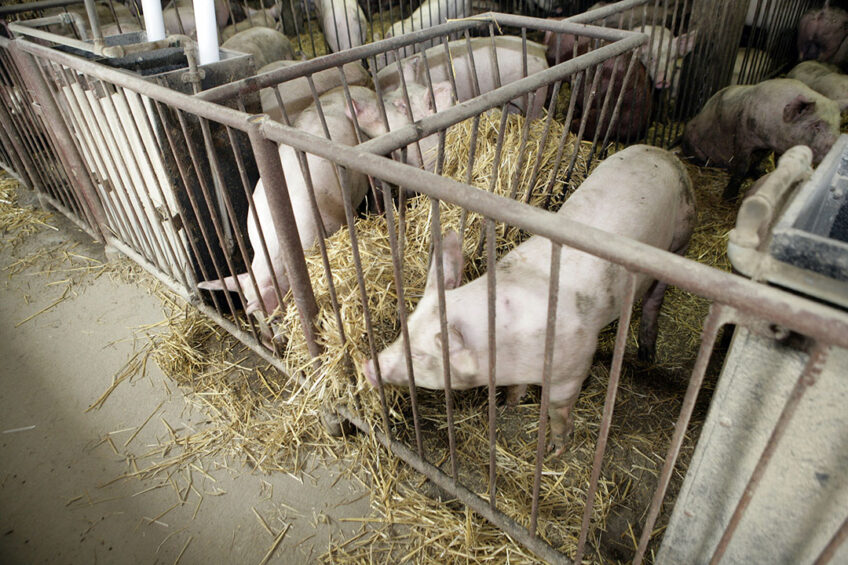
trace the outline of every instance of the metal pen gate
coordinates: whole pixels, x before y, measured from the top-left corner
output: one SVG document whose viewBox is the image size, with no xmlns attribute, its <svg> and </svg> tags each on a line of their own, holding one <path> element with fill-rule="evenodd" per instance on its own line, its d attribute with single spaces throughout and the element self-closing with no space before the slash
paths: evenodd
<svg viewBox="0 0 848 565">
<path fill-rule="evenodd" d="M 285 368 L 282 345 L 266 330 L 276 328 L 274 315 L 260 323 L 242 313 L 237 299 L 246 304 L 245 288 L 238 287 L 236 295 L 201 292 L 187 270 L 174 271 L 168 257 L 182 265 L 206 246 L 213 268 L 198 267 L 200 277 L 210 280 L 236 274 L 245 265 L 248 285 L 258 287 L 250 251 L 273 270 L 268 250 L 273 237 L 282 242 L 293 301 L 299 313 L 300 331 L 316 367 L 322 365 L 322 353 L 316 322 L 315 278 L 307 269 L 303 251 L 292 229 L 294 218 L 277 152 L 280 146 L 292 146 L 303 157 L 309 154 L 333 164 L 343 188 L 349 190 L 350 174 L 367 175 L 375 202 L 384 206 L 389 235 L 404 221 L 402 206 L 394 216 L 391 186 L 400 186 L 427 196 L 432 210 L 430 234 L 439 266 L 441 239 L 440 203 L 452 204 L 482 217 L 478 246 L 491 274 L 497 257 L 494 244 L 494 225 L 513 226 L 550 240 L 555 250 L 567 245 L 624 266 L 630 274 L 643 273 L 714 301 L 661 475 L 641 536 L 636 563 L 644 557 L 720 327 L 733 322 L 767 334 L 774 323 L 802 334 L 816 341 L 804 375 L 814 374 L 830 346 L 848 347 L 848 314 L 811 301 L 734 276 L 632 241 L 560 219 L 550 213 L 387 158 L 399 150 L 402 159 L 412 144 L 437 135 L 437 168 L 445 159 L 444 137 L 446 129 L 470 117 L 475 133 L 486 110 L 496 108 L 505 122 L 511 101 L 524 97 L 532 100 L 541 88 L 578 90 L 581 81 L 596 80 L 599 65 L 622 54 L 632 67 L 636 49 L 650 39 L 638 33 L 496 14 L 475 21 L 455 22 L 362 47 L 191 96 L 29 41 L 0 40 L 3 73 L 4 151 L 14 169 L 62 211 L 141 264 L 278 367 Z M 528 55 L 527 34 L 544 30 L 587 36 L 598 44 L 589 53 L 523 78 L 355 146 L 344 145 L 219 104 L 286 81 L 337 68 L 351 110 L 351 94 L 342 69 L 345 63 L 371 60 L 414 43 L 432 41 L 448 50 L 448 38 L 458 35 L 470 44 L 472 28 L 494 41 L 497 26 L 519 30 L 525 67 Z M 626 345 L 626 332 L 635 297 L 631 294 L 622 307 L 610 377 L 576 554 L 568 557 L 546 544 L 538 535 L 548 387 L 543 385 L 534 482 L 526 488 L 534 493 L 527 524 L 519 524 L 499 507 L 497 494 L 498 468 L 494 443 L 490 443 L 488 500 L 463 483 L 458 476 L 451 391 L 444 396 L 450 440 L 447 472 L 425 454 L 419 441 L 409 446 L 392 433 L 394 417 L 383 404 L 376 414 L 363 413 L 354 406 L 339 406 L 339 414 L 364 432 L 371 433 L 391 451 L 548 562 L 580 562 L 584 553 Z M 68 112 L 94 116 L 98 106 L 112 109 L 115 116 L 134 116 L 113 126 L 145 151 L 110 152 L 115 173 L 119 162 L 156 173 L 153 154 L 182 154 L 187 158 L 177 161 L 178 192 L 195 183 L 212 225 L 187 222 L 154 243 L 163 223 L 202 213 L 202 203 L 189 197 L 186 207 L 154 189 L 145 195 L 128 179 L 104 179 L 95 171 L 98 157 L 87 152 L 80 138 L 107 134 L 84 131 L 84 121 L 72 120 Z M 254 187 L 244 163 L 254 162 L 284 222 L 274 222 L 275 234 L 260 233 L 258 246 L 244 236 L 243 217 L 233 208 L 230 194 L 242 193 L 255 212 Z M 347 203 L 344 227 L 351 237 L 359 299 L 367 322 L 370 309 L 355 212 Z M 402 241 L 389 241 L 402 333 L 406 332 L 403 273 L 407 260 Z M 570 164 L 563 182 L 571 182 L 584 125 L 575 139 L 562 132 L 557 159 Z M 224 149 L 188 133 L 187 119 L 198 119 L 204 133 L 216 126 L 232 143 Z M 234 167 L 240 180 L 236 190 L 219 192 L 224 207 L 216 206 L 216 186 L 223 186 L 221 166 Z M 338 339 L 347 344 L 360 337 L 344 335 L 341 306 L 333 296 L 331 307 Z M 598 129 L 587 160 L 598 160 L 612 132 Z M 602 113 L 618 111 L 622 102 L 609 92 L 598 100 Z M 108 184 L 125 196 L 106 206 L 98 186 Z M 368 324 L 365 350 L 374 359 L 379 338 Z M 490 438 L 495 433 L 494 387 L 490 385 L 488 404 Z M 518 153 L 529 161 L 541 159 L 526 144 L 526 129 Z M 226 229 L 232 229 L 234 244 L 219 261 L 215 247 L 227 248 Z M 415 389 L 410 394 L 415 433 L 420 437 Z M 838 545 L 843 527 L 823 550 L 820 562 Z M 554 316 L 547 324 L 547 355 L 551 355 Z M 494 321 L 495 289 L 488 298 L 488 319 Z M 330 282 L 335 276 L 324 255 L 322 274 Z M 275 281 L 274 294 L 281 303 L 286 299 L 284 289 Z M 546 127 L 550 129 L 557 96 L 549 104 Z M 435 93 L 428 71 L 425 87 L 431 96 Z M 140 231 L 112 229 L 118 225 L 136 225 Z M 551 273 L 559 269 L 556 252 L 551 257 Z M 139 250 L 156 246 L 161 252 L 142 255 Z M 401 87 L 406 104 L 412 104 L 406 84 Z M 495 161 L 489 169 L 496 178 L 501 164 Z M 473 169 L 474 153 L 468 156 L 467 170 Z M 249 138 L 249 146 L 235 140 L 239 135 Z M 574 116 L 574 95 L 566 112 Z M 548 301 L 558 300 L 555 284 Z M 443 306 L 438 309 L 442 323 L 447 319 Z M 309 213 L 318 214 L 313 196 Z M 199 164 L 206 154 L 212 167 Z M 540 381 L 549 382 L 549 366 Z M 144 202 L 158 193 L 158 202 Z M 142 212 L 157 209 L 159 217 Z M 172 125 L 158 130 L 154 123 Z M 60 166 L 73 172 L 62 176 Z M 318 251 L 326 254 L 321 238 Z"/>
</svg>

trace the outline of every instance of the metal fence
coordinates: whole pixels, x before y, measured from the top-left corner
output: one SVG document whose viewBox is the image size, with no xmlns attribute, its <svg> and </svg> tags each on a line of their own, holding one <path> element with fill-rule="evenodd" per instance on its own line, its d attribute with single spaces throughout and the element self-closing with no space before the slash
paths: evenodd
<svg viewBox="0 0 848 565">
<path fill-rule="evenodd" d="M 546 441 L 545 421 L 550 397 L 550 363 L 539 377 L 542 388 L 534 478 L 526 487 L 532 499 L 521 525 L 503 511 L 496 486 L 503 477 L 494 442 L 490 443 L 486 498 L 459 477 L 451 376 L 447 374 L 444 407 L 449 442 L 445 465 L 422 447 L 416 388 L 409 391 L 413 435 L 401 437 L 393 430 L 402 416 L 388 411 L 383 388 L 366 393 L 382 398 L 377 411 L 364 411 L 355 404 L 337 407 L 342 416 L 547 562 L 580 562 L 585 552 L 627 341 L 626 332 L 636 298 L 632 284 L 640 273 L 713 301 L 682 405 L 658 483 L 644 524 L 635 563 L 643 561 L 719 331 L 724 324 L 735 323 L 769 335 L 775 325 L 803 334 L 817 343 L 805 374 L 814 372 L 829 346 L 848 347 L 848 315 L 834 309 L 560 217 L 526 203 L 532 197 L 516 176 L 507 180 L 506 198 L 441 175 L 449 148 L 444 147 L 448 128 L 470 119 L 473 137 L 490 109 L 500 109 L 501 131 L 515 106 L 527 110 L 545 101 L 544 139 L 550 138 L 560 91 L 573 93 L 560 111 L 567 125 L 556 143 L 555 169 L 548 182 L 534 174 L 529 184 L 547 202 L 545 191 L 579 184 L 578 161 L 588 170 L 611 146 L 618 124 L 604 118 L 622 111 L 624 89 L 598 90 L 604 64 L 612 64 L 625 84 L 649 35 L 616 29 L 496 14 L 421 30 L 190 95 L 80 57 L 30 41 L 0 39 L 3 152 L 10 166 L 50 201 L 100 239 L 124 252 L 276 366 L 286 369 L 286 341 L 302 339 L 316 369 L 326 363 L 327 332 L 349 351 L 362 351 L 373 360 L 385 339 L 370 322 L 375 297 L 366 283 L 369 273 L 361 219 L 384 214 L 399 323 L 397 334 L 408 336 L 408 297 L 417 293 L 404 278 L 415 260 L 397 227 L 403 224 L 407 191 L 425 195 L 431 214 L 421 229 L 436 251 L 439 327 L 446 329 L 444 266 L 441 261 L 443 204 L 461 207 L 465 224 L 471 213 L 481 217 L 475 229 L 460 230 L 464 237 L 473 237 L 485 272 L 493 274 L 498 255 L 494 230 L 513 228 L 548 239 L 556 251 L 567 245 L 626 268 L 632 290 L 623 303 L 576 554 L 567 556 L 543 541 L 537 529 L 552 517 L 540 513 L 540 493 Z M 356 85 L 349 82 L 344 65 L 367 64 L 376 92 L 377 127 L 388 131 L 368 139 L 357 116 L 354 142 L 341 143 L 327 124 L 336 109 L 320 95 L 317 76 L 330 70 L 341 86 L 341 107 L 359 117 Z M 458 104 L 422 110 L 420 102 L 439 99 L 438 66 L 425 49 L 415 79 L 391 67 L 413 45 L 467 56 L 473 70 L 475 42 L 481 38 L 495 70 L 491 78 L 472 71 L 468 96 L 463 95 L 455 66 L 446 66 L 449 94 Z M 317 203 L 327 185 L 343 194 L 334 226 L 348 235 L 355 274 L 352 281 L 341 281 L 328 259 L 324 237 L 331 230 Z M 527 37 L 547 31 L 587 38 L 591 48 L 570 60 L 530 73 L 534 47 Z M 284 109 L 282 84 L 305 79 L 309 100 L 315 102 L 316 130 L 302 131 Z M 364 336 L 345 333 L 345 306 L 337 299 L 336 285 L 352 283 L 365 323 Z M 498 29 L 516 30 L 519 73 L 509 77 L 497 50 Z M 257 93 L 280 97 L 281 122 L 251 115 Z M 495 185 L 503 165 L 499 150 L 493 162 L 480 164 L 472 151 L 460 159 L 466 172 L 481 166 Z M 381 102 L 390 89 L 381 84 L 378 60 L 398 82 L 395 110 Z M 528 144 L 525 124 L 517 154 L 533 172 L 542 154 Z M 490 285 L 485 316 L 492 340 L 497 322 L 497 287 Z M 545 328 L 545 354 L 549 359 L 555 346 L 556 308 L 550 307 Z M 489 437 L 496 435 L 495 384 L 490 382 L 487 404 Z M 300 324 L 281 340 L 281 316 L 293 306 Z M 317 227 L 316 249 L 295 230 L 311 219 Z M 354 197 L 364 183 L 371 195 L 366 211 L 357 213 Z M 197 283 L 228 280 L 232 292 L 202 290 Z M 330 300 L 318 304 L 315 290 L 322 280 L 328 283 Z M 598 110 L 595 132 L 586 136 L 591 107 Z M 351 362 L 338 378 L 363 378 Z M 320 269 L 310 271 L 305 260 L 317 254 Z M 558 300 L 558 285 L 550 285 L 549 306 Z M 558 252 L 550 258 L 550 273 L 559 272 Z M 256 303 L 256 315 L 245 315 L 244 306 Z M 412 352 L 406 347 L 403 362 L 412 365 Z M 388 116 L 403 107 L 399 124 Z M 319 314 L 332 322 L 319 327 Z M 636 0 L 622 7 L 646 5 Z"/>
</svg>

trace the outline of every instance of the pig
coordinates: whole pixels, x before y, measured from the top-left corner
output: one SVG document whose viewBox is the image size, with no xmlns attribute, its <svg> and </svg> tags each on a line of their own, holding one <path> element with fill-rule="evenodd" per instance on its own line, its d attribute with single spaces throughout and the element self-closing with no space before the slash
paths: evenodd
<svg viewBox="0 0 848 565">
<path fill-rule="evenodd" d="M 384 34 L 384 38 L 397 37 L 414 31 L 426 29 L 445 22 L 449 19 L 459 19 L 470 15 L 467 11 L 467 0 L 426 0 L 407 18 L 394 23 L 388 31 Z M 415 44 L 398 49 L 401 57 L 408 57 L 421 50 L 419 45 Z"/>
<path fill-rule="evenodd" d="M 254 57 L 255 68 L 261 68 L 272 62 L 280 60 L 291 60 L 294 56 L 292 45 L 288 38 L 280 32 L 266 27 L 254 27 L 237 33 L 222 44 L 221 48 L 249 54 Z"/>
<path fill-rule="evenodd" d="M 651 118 L 652 102 L 649 78 L 645 66 L 638 60 L 634 61 L 630 76 L 624 84 L 630 57 L 626 55 L 621 55 L 615 58 L 606 60 L 600 67 L 601 74 L 594 99 L 587 108 L 585 97 L 587 90 L 583 87 L 576 89 L 573 95 L 578 97 L 574 106 L 581 110 L 586 122 L 584 136 L 590 139 L 596 135 L 599 125 L 601 132 L 600 139 L 604 140 L 604 134 L 609 126 L 618 96 L 622 97 L 618 116 L 610 132 L 611 138 L 628 141 L 640 138 L 645 134 Z M 603 122 L 599 124 L 603 103 L 612 82 L 613 88 Z M 572 121 L 570 130 L 574 133 L 578 133 L 582 117 L 576 117 Z M 585 80 L 590 86 L 594 77 L 590 74 Z"/>
<path fill-rule="evenodd" d="M 556 33 L 546 30 L 542 44 L 546 46 L 546 53 L 547 59 L 550 65 L 554 65 L 571 59 L 577 56 L 587 53 L 590 49 L 593 39 L 587 36 L 580 36 L 572 34 Z M 560 20 L 563 18 L 548 18 L 551 19 Z"/>
<path fill-rule="evenodd" d="M 402 89 L 395 89 L 384 94 L 383 102 L 389 126 L 387 130 L 376 99 L 364 102 L 356 101 L 352 104 L 357 123 L 364 133 L 372 138 L 400 128 L 410 123 L 410 112 L 413 122 L 451 106 L 452 104 L 452 91 L 449 83 L 444 81 L 433 84 L 433 97 L 427 87 L 411 82 L 407 84 L 407 93 L 411 106 L 407 105 Z M 433 134 L 407 146 L 406 163 L 429 171 L 434 172 L 437 158 L 438 134 Z M 350 109 L 346 109 L 347 116 L 352 118 Z"/>
<path fill-rule="evenodd" d="M 578 222 L 678 254 L 685 253 L 695 220 L 692 183 L 681 162 L 666 150 L 644 145 L 633 145 L 604 160 L 557 212 L 562 219 Z M 599 332 L 617 318 L 629 284 L 625 268 L 566 246 L 562 248 L 550 393 L 551 447 L 562 453 L 573 426 L 571 412 L 592 363 Z M 487 312 L 487 275 L 460 286 L 462 271 L 461 245 L 455 232 L 448 232 L 443 241 L 444 282 L 448 337 L 441 334 L 435 262 L 431 264 L 423 295 L 408 321 L 414 385 L 431 389 L 444 388 L 442 347 L 448 348 L 452 388 L 461 390 L 488 384 L 489 368 Z M 535 235 L 500 259 L 495 267 L 496 289 L 496 386 L 512 386 L 509 397 L 517 401 L 528 384 L 539 384 L 542 378 L 549 289 L 551 241 Z M 648 361 L 655 352 L 658 314 L 667 284 L 636 273 L 637 297 L 644 296 L 639 334 L 639 359 Z M 383 384 L 408 385 L 410 381 L 401 337 L 361 366 L 367 382 L 378 387 L 377 363 Z"/>
<path fill-rule="evenodd" d="M 407 82 L 411 81 L 426 85 L 427 65 L 433 82 L 449 80 L 450 70 L 454 72 L 457 88 L 457 102 L 462 102 L 475 97 L 474 83 L 466 39 L 448 42 L 448 47 L 451 57 L 447 56 L 443 45 L 434 46 L 424 52 L 427 63 L 423 64 L 422 55 L 414 55 L 399 62 L 394 62 L 377 72 L 377 79 L 382 89 L 387 91 L 400 86 L 400 71 Z M 470 43 L 481 95 L 498 87 L 525 78 L 524 72 L 522 38 L 514 36 L 497 36 L 494 41 L 501 85 L 496 85 L 496 74 L 492 51 L 492 39 L 488 37 L 471 38 Z M 544 45 L 527 40 L 527 76 L 548 68 Z M 536 95 L 529 110 L 523 96 L 511 101 L 511 105 L 531 119 L 541 116 L 547 94 L 547 86 L 536 90 Z"/>
<path fill-rule="evenodd" d="M 247 231 L 254 255 L 250 266 L 260 291 L 257 295 L 249 274 L 243 273 L 227 277 L 223 280 L 205 281 L 198 284 L 200 289 L 236 291 L 240 286 L 246 299 L 245 312 L 249 314 L 261 310 L 270 315 L 279 305 L 274 288 L 274 280 L 278 281 L 282 294 L 289 288 L 281 244 L 276 240 L 273 222 L 261 178 L 254 189 L 253 202 L 260 226 L 254 220 L 253 210 L 248 212 Z M 320 230 L 314 219 L 306 181 L 296 151 L 290 146 L 280 143 L 279 152 L 301 245 L 306 251 L 316 243 Z M 333 163 L 308 153 L 306 158 L 325 234 L 332 234 L 345 224 L 344 201 L 345 196 Z M 344 109 L 347 105 L 341 88 L 337 88 L 319 97 L 331 138 L 335 142 L 352 146 L 358 142 L 352 123 L 345 115 Z M 353 207 L 357 207 L 364 197 L 368 186 L 367 176 L 348 170 L 347 196 Z M 302 113 L 294 123 L 294 127 L 321 137 L 325 135 L 314 105 Z M 351 98 L 365 104 L 375 96 L 372 90 L 354 85 L 350 90 Z M 262 230 L 272 266 L 270 271 L 262 249 L 259 226 Z"/>
<path fill-rule="evenodd" d="M 725 200 L 737 196 L 739 186 L 751 164 L 752 153 L 761 150 L 773 151 L 780 154 L 795 145 L 808 145 L 813 152 L 814 164 L 822 160 L 838 137 L 841 106 L 794 79 L 773 79 L 749 86 L 729 86 L 719 91 L 710 98 L 698 114 L 685 125 L 682 143 L 683 152 L 697 161 L 731 170 L 731 179 L 724 193 Z"/>
<path fill-rule="evenodd" d="M 262 9 L 256 9 L 248 8 L 246 13 L 241 8 L 241 14 L 235 23 L 232 23 L 219 31 L 219 42 L 225 42 L 238 32 L 246 30 L 252 27 L 265 27 L 280 30 L 278 26 L 282 4 L 276 4 L 268 8 Z M 233 16 L 236 16 L 235 9 L 240 6 L 236 4 L 234 6 Z"/>
<path fill-rule="evenodd" d="M 193 0 L 178 0 L 175 4 L 173 3 L 163 11 L 163 18 L 166 31 L 169 34 L 175 34 L 194 35 L 196 28 L 193 9 Z M 215 0 L 214 4 L 216 21 L 219 28 L 223 26 L 227 21 L 229 17 L 228 0 Z"/>
<path fill-rule="evenodd" d="M 317 4 L 321 19 L 322 29 L 328 46 L 332 52 L 337 52 L 365 44 L 366 31 L 368 23 L 365 15 L 356 0 L 322 0 Z"/>
<path fill-rule="evenodd" d="M 809 11 L 802 17 L 799 23 L 797 45 L 800 60 L 815 60 L 835 64 L 845 68 L 848 63 L 848 12 L 840 8 L 826 7 L 821 9 Z"/>
<path fill-rule="evenodd" d="M 848 76 L 839 72 L 836 66 L 815 61 L 803 61 L 788 72 L 787 77 L 799 80 L 817 92 L 833 100 L 842 101 L 848 100 Z"/>
<path fill-rule="evenodd" d="M 300 77 L 288 81 L 273 88 L 265 88 L 260 91 L 260 101 L 263 112 L 268 114 L 272 119 L 285 123 L 285 119 L 275 91 L 279 91 L 288 119 L 293 123 L 298 115 L 306 108 L 314 103 L 313 95 L 306 77 Z M 338 68 L 329 68 L 311 75 L 315 87 L 319 95 L 342 85 L 341 77 Z M 348 86 L 370 86 L 370 76 L 364 67 L 357 62 L 351 62 L 342 66 Z M 258 70 L 257 74 L 268 72 L 275 69 L 299 64 L 298 61 L 279 60 L 264 66 Z"/>
<path fill-rule="evenodd" d="M 103 37 L 107 37 L 117 35 L 142 31 L 142 28 L 134 18 L 131 18 L 126 20 L 120 19 L 116 22 L 106 24 L 101 26 L 101 33 Z"/>
<path fill-rule="evenodd" d="M 695 47 L 696 31 L 684 33 L 675 38 L 672 31 L 664 27 L 647 25 L 634 27 L 633 31 L 644 33 L 649 36 L 649 42 L 639 48 L 639 56 L 653 81 L 654 87 L 659 90 L 672 88 L 672 82 L 679 73 L 682 63 L 682 58 L 690 52 Z M 673 92 L 675 98 L 677 93 Z M 674 81 L 679 84 L 679 80 Z"/>
</svg>

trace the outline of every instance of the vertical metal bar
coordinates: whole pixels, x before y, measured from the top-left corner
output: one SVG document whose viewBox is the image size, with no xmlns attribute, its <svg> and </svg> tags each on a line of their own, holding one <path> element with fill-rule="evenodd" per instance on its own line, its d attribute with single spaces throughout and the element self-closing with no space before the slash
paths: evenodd
<svg viewBox="0 0 848 565">
<path fill-rule="evenodd" d="M 29 88 L 41 105 L 47 122 L 51 124 L 53 137 L 57 143 L 64 162 L 66 171 L 70 174 L 75 187 L 79 190 L 84 201 L 94 220 L 92 227 L 99 236 L 100 241 L 103 241 L 102 227 L 105 223 L 105 213 L 95 191 L 90 178 L 86 173 L 86 167 L 77 149 L 72 137 L 50 92 L 32 57 L 13 45 L 10 50 L 16 62 L 17 66 Z"/>
<path fill-rule="evenodd" d="M 422 436 L 419 418 L 417 391 L 415 384 L 408 326 L 408 315 L 405 300 L 402 269 L 402 254 L 395 229 L 394 209 L 389 186 L 385 183 L 381 182 L 389 239 L 392 256 L 392 262 L 394 282 L 397 293 L 398 309 L 404 355 L 406 363 L 417 451 L 420 457 L 424 457 Z"/>
<path fill-rule="evenodd" d="M 562 245 L 551 241 L 551 264 L 549 280 L 549 289 L 542 385 L 542 396 L 540 406 L 536 456 L 529 533 L 535 536 L 537 528 L 543 459 L 546 451 L 546 440 L 547 424 L 550 401 L 550 389 L 553 358 L 553 353 L 555 346 L 561 257 Z"/>
<path fill-rule="evenodd" d="M 829 352 L 829 346 L 817 342 L 812 346 L 807 363 L 785 403 L 777 422 L 740 498 L 736 507 L 710 561 L 710 565 L 716 565 L 720 562 L 766 471 L 773 455 L 776 451 L 806 391 L 813 386 L 821 373 Z"/>
<path fill-rule="evenodd" d="M 812 565 L 827 565 L 832 559 L 837 551 L 848 538 L 848 518 L 846 518 L 816 560 Z"/>
<path fill-rule="evenodd" d="M 45 192 L 45 188 L 42 184 L 34 169 L 34 165 L 28 152 L 24 150 L 22 140 L 19 133 L 13 125 L 12 118 L 4 104 L 0 104 L 0 127 L 8 141 L 8 147 L 10 156 L 18 162 L 10 163 L 21 177 L 25 179 L 25 184 L 41 192 Z"/>
<path fill-rule="evenodd" d="M 697 398 L 715 342 L 718 330 L 726 321 L 726 311 L 727 307 L 719 303 L 713 303 L 704 325 L 699 353 L 694 365 L 687 389 L 660 477 L 639 542 L 633 565 L 640 565 L 643 561 L 647 546 L 653 532 L 653 527 L 657 518 L 669 484 L 674 465 L 677 459 Z"/>
<path fill-rule="evenodd" d="M 459 480 L 456 457 L 456 448 L 453 412 L 450 355 L 450 333 L 448 329 L 444 280 L 444 268 L 439 200 L 431 197 L 433 250 L 434 255 L 433 259 L 436 270 L 436 276 L 438 296 L 438 306 L 440 321 L 442 358 L 444 373 L 444 387 L 451 468 L 453 479 Z"/>
<path fill-rule="evenodd" d="M 284 256 L 287 273 L 297 308 L 300 315 L 301 325 L 309 346 L 310 354 L 315 358 L 321 354 L 315 339 L 314 318 L 318 312 L 292 209 L 276 143 L 265 139 L 260 130 L 262 124 L 271 119 L 266 115 L 252 116 L 248 121 L 248 134 L 263 183 L 277 238 Z"/>
<path fill-rule="evenodd" d="M 632 272 L 628 272 L 627 285 L 627 291 L 621 306 L 613 357 L 600 429 L 596 447 L 589 487 L 586 496 L 586 500 L 576 554 L 574 559 L 574 563 L 582 563 L 596 492 L 611 424 L 613 413 L 627 341 L 636 289 L 636 275 Z"/>
<path fill-rule="evenodd" d="M 103 47 L 103 38 L 95 5 L 94 0 L 85 0 L 85 8 L 89 19 L 91 31 L 96 49 Z"/>
<path fill-rule="evenodd" d="M 488 409 L 489 431 L 489 486 L 490 506 L 494 509 L 496 505 L 497 480 L 496 469 L 496 361 L 497 357 L 496 344 L 496 306 L 497 302 L 496 289 L 496 254 L 495 225 L 493 220 L 486 219 L 487 278 L 488 347 L 489 372 L 488 377 Z"/>
</svg>

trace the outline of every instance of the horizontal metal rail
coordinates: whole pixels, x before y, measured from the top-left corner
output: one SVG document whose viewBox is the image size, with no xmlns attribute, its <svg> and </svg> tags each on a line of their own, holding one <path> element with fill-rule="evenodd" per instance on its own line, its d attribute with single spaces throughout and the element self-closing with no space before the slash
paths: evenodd
<svg viewBox="0 0 848 565">
<path fill-rule="evenodd" d="M 41 10 L 56 7 L 63 7 L 75 4 L 83 5 L 83 0 L 40 0 L 38 1 L 4 6 L 0 6 L 0 16 L 2 16 L 36 10 Z"/>
<path fill-rule="evenodd" d="M 762 285 L 629 239 L 559 217 L 553 213 L 531 207 L 383 157 L 365 152 L 361 148 L 342 145 L 269 120 L 260 129 L 266 137 L 379 179 L 409 188 L 534 233 L 646 274 L 707 298 L 725 303 L 744 312 L 756 314 L 792 330 L 833 345 L 848 347 L 848 314 L 778 289 Z M 19 42 L 19 49 L 76 69 L 97 78 L 110 81 L 162 102 L 243 131 L 248 131 L 249 114 L 194 98 L 119 71 L 28 42 Z"/>
</svg>

